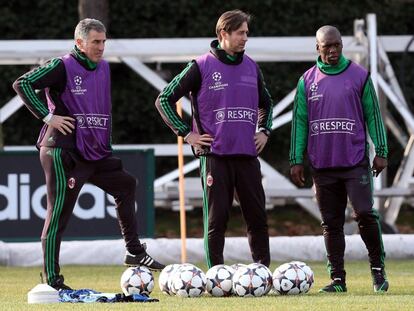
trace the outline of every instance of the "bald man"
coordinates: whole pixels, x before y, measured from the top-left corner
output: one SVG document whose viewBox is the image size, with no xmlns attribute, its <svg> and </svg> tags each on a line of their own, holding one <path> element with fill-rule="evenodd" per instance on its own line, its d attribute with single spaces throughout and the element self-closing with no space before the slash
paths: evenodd
<svg viewBox="0 0 414 311">
<path fill-rule="evenodd" d="M 388 152 L 386 135 L 375 91 L 369 74 L 367 70 L 345 58 L 342 53 L 343 46 L 340 32 L 337 28 L 328 25 L 320 28 L 316 34 L 316 48 L 319 56 L 315 65 L 303 74 L 298 83 L 294 104 L 289 160 L 291 167 L 291 177 L 296 186 L 304 186 L 304 157 L 306 152 L 316 190 L 316 196 L 321 214 L 324 239 L 327 253 L 329 271 L 332 282 L 320 290 L 320 292 L 346 292 L 346 273 L 344 267 L 344 259 L 345 241 L 343 228 L 345 221 L 345 213 L 348 197 L 353 206 L 354 219 L 358 222 L 359 231 L 368 251 L 374 292 L 386 292 L 389 286 L 384 268 L 384 251 L 378 213 L 373 207 L 373 198 L 372 194 L 373 176 L 377 177 L 387 165 L 387 156 Z M 372 164 L 369 160 L 367 136 L 368 132 L 375 146 L 375 157 Z"/>
</svg>

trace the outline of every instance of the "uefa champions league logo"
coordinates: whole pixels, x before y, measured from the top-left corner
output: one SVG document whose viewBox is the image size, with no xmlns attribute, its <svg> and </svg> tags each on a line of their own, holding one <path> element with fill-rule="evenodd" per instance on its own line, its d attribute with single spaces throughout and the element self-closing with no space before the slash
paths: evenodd
<svg viewBox="0 0 414 311">
<path fill-rule="evenodd" d="M 212 77 L 214 81 L 218 82 L 220 81 L 222 77 L 220 72 L 214 72 L 212 75 Z"/>
<path fill-rule="evenodd" d="M 314 93 L 314 92 L 316 93 L 318 89 L 318 86 L 316 82 L 313 82 L 310 86 L 310 91 Z"/>
<path fill-rule="evenodd" d="M 71 89 L 71 92 L 75 95 L 84 95 L 87 91 L 87 89 L 83 88 L 82 88 L 81 84 L 82 86 L 83 81 L 81 76 L 76 75 L 76 76 L 73 77 L 73 81 L 76 87 Z"/>
<path fill-rule="evenodd" d="M 212 73 L 211 76 L 214 82 L 213 84 L 209 86 L 209 90 L 216 91 L 220 91 L 225 89 L 228 85 L 228 83 L 224 83 L 220 80 L 222 80 L 222 74 L 219 72 L 216 71 Z"/>
<path fill-rule="evenodd" d="M 74 79 L 74 83 L 78 86 L 80 86 L 82 83 L 82 78 L 79 76 L 75 76 Z"/>
</svg>

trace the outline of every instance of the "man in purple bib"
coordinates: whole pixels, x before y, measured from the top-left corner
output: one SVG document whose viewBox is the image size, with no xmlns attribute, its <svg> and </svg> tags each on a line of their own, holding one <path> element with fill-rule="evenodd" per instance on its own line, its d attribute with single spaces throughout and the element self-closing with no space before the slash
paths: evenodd
<svg viewBox="0 0 414 311">
<path fill-rule="evenodd" d="M 247 234 L 253 260 L 269 267 L 270 262 L 269 241 L 264 191 L 262 186 L 260 166 L 257 156 L 263 149 L 268 139 L 272 124 L 272 101 L 266 88 L 259 66 L 243 52 L 247 40 L 249 15 L 239 10 L 225 12 L 219 19 L 216 26 L 217 39 L 211 43 L 211 51 L 190 62 L 185 69 L 168 84 L 157 99 L 156 106 L 166 124 L 178 135 L 191 145 L 196 156 L 200 157 L 200 171 L 203 190 L 204 235 L 206 258 L 208 267 L 224 263 L 223 253 L 227 223 L 235 192 L 238 196 L 242 213 L 247 225 Z M 193 112 L 191 129 L 176 112 L 176 102 L 190 92 Z"/>
<path fill-rule="evenodd" d="M 385 255 L 378 212 L 373 208 L 372 185 L 372 173 L 376 176 L 387 166 L 387 139 L 379 108 L 378 101 L 369 73 L 362 67 L 346 59 L 342 54 L 342 42 L 340 32 L 334 26 L 322 26 L 316 34 L 318 57 L 317 64 L 304 73 L 299 81 L 295 98 L 292 123 L 290 158 L 292 181 L 299 186 L 304 186 L 304 174 L 303 161 L 306 148 L 316 190 L 316 196 L 321 214 L 323 232 L 327 254 L 329 271 L 332 282 L 320 290 L 320 292 L 347 292 L 344 264 L 345 241 L 343 228 L 345 221 L 345 212 L 348 197 L 351 202 L 362 239 L 367 247 L 371 270 L 374 292 L 387 292 L 389 285 L 384 268 Z M 376 155 L 371 169 L 369 162 L 366 127 L 375 146 Z"/>
<path fill-rule="evenodd" d="M 47 212 L 41 239 L 44 259 L 44 272 L 48 284 L 57 289 L 70 289 L 64 282 L 63 274 L 60 276 L 59 253 L 62 236 L 73 210 L 79 193 L 83 185 L 88 181 L 115 197 L 118 220 L 127 250 L 124 263 L 128 265 L 144 265 L 156 271 L 165 268 L 146 253 L 145 247 L 138 239 L 135 212 L 136 179 L 123 169 L 120 159 L 112 156 L 111 139 L 112 121 L 109 64 L 102 59 L 106 40 L 106 28 L 99 20 L 85 19 L 79 22 L 75 30 L 75 46 L 71 53 L 59 58 L 51 59 L 44 65 L 34 69 L 17 79 L 13 86 L 24 102 L 25 106 L 38 118 L 46 122 L 41 131 L 37 144 L 40 151 L 40 161 L 45 173 L 47 188 Z M 36 89 L 44 89 L 47 100 L 47 106 L 35 92 Z"/>
</svg>

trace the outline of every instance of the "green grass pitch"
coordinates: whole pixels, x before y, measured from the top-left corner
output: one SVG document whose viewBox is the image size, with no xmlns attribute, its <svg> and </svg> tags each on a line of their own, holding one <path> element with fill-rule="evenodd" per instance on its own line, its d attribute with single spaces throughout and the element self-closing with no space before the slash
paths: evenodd
<svg viewBox="0 0 414 311">
<path fill-rule="evenodd" d="M 39 282 L 39 267 L 24 268 L 20 267 L 8 267 L 0 266 L 0 311 L 41 310 L 137 310 L 190 310 L 195 311 L 212 310 L 216 311 L 233 310 L 237 311 L 266 310 L 318 310 L 414 310 L 414 260 L 388 260 L 385 265 L 390 285 L 389 293 L 379 294 L 373 293 L 370 274 L 367 261 L 350 261 L 346 262 L 348 292 L 340 294 L 318 294 L 318 289 L 329 282 L 324 262 L 308 262 L 315 274 L 315 282 L 308 294 L 295 296 L 282 296 L 270 295 L 258 298 L 242 298 L 238 297 L 220 298 L 211 297 L 206 294 L 200 298 L 182 298 L 164 295 L 158 288 L 158 273 L 154 273 L 156 285 L 151 297 L 160 299 L 159 303 L 127 303 L 105 304 L 101 303 L 75 304 L 66 303 L 52 304 L 27 304 L 27 292 Z M 63 266 L 62 271 L 67 281 L 66 283 L 74 288 L 89 288 L 104 292 L 120 292 L 119 280 L 122 273 L 126 268 L 122 266 Z M 272 271 L 281 263 L 273 262 L 270 267 Z M 203 271 L 207 270 L 205 264 L 197 264 Z"/>
</svg>

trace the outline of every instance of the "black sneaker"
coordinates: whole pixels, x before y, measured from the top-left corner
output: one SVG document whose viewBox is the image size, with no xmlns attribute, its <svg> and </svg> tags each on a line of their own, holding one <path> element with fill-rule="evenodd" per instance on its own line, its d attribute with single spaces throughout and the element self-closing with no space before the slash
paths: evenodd
<svg viewBox="0 0 414 311">
<path fill-rule="evenodd" d="M 64 279 L 63 275 L 57 275 L 59 276 L 55 277 L 49 285 L 59 291 L 62 290 L 71 290 L 73 289 L 64 284 Z"/>
<path fill-rule="evenodd" d="M 347 292 L 346 284 L 339 278 L 335 278 L 330 284 L 320 289 L 319 292 L 334 293 L 338 293 Z"/>
<path fill-rule="evenodd" d="M 384 268 L 377 268 L 373 267 L 372 269 L 371 267 L 371 276 L 372 276 L 374 292 L 385 292 L 388 290 L 389 286 L 389 282 L 388 282 Z"/>
<path fill-rule="evenodd" d="M 135 255 L 134 255 L 127 251 L 125 256 L 124 263 L 125 265 L 130 266 L 144 266 L 151 270 L 156 271 L 161 270 L 165 268 L 165 266 L 154 259 L 144 250 L 141 254 Z"/>
</svg>

